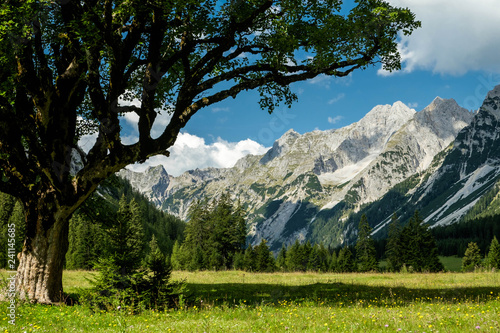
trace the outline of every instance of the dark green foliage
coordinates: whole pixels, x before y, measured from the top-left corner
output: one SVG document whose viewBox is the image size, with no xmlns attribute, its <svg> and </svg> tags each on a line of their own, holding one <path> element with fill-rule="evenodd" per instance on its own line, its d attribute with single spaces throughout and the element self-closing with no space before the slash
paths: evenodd
<svg viewBox="0 0 500 333">
<path fill-rule="evenodd" d="M 394 213 L 391 219 L 388 229 L 388 236 L 386 246 L 386 256 L 388 263 L 388 268 L 390 271 L 397 272 L 401 270 L 403 264 L 402 259 L 401 228 L 400 222 L 396 214 Z"/>
<path fill-rule="evenodd" d="M 483 253 L 486 253 L 491 241 L 494 237 L 500 238 L 500 223 L 498 223 L 500 215 L 489 215 L 491 216 L 476 217 L 469 221 L 465 222 L 461 222 L 442 227 L 437 227 L 432 229 L 432 233 L 436 238 L 440 255 L 449 256 L 455 255 L 462 258 L 469 242 L 475 242 Z"/>
<path fill-rule="evenodd" d="M 310 243 L 308 242 L 303 245 L 302 246 L 297 239 L 294 244 L 287 250 L 287 256 L 286 261 L 287 269 L 290 271 L 306 271 L 308 265 L 309 257 L 312 247 Z"/>
<path fill-rule="evenodd" d="M 182 289 L 182 284 L 170 282 L 171 274 L 171 266 L 166 256 L 159 248 L 155 237 L 153 236 L 149 244 L 150 252 L 146 258 L 144 266 L 133 275 L 133 287 L 136 296 L 142 307 L 157 309 L 159 310 L 172 307 L 176 305 L 178 296 Z"/>
<path fill-rule="evenodd" d="M 284 243 L 283 243 L 281 248 L 277 256 L 276 263 L 277 268 L 281 271 L 286 271 L 287 269 L 286 263 L 287 253 L 287 249 Z"/>
<path fill-rule="evenodd" d="M 356 264 L 351 250 L 347 247 L 344 247 L 340 249 L 337 259 L 336 270 L 338 272 L 344 273 L 349 272 L 355 272 L 356 270 Z"/>
<path fill-rule="evenodd" d="M 251 272 L 255 271 L 257 266 L 256 265 L 256 252 L 252 245 L 249 245 L 245 251 L 244 253 L 244 257 L 243 261 L 244 269 Z"/>
<path fill-rule="evenodd" d="M 173 247 L 171 257 L 171 265 L 173 270 L 181 270 L 183 266 L 183 260 L 181 252 L 181 248 L 180 244 L 178 240 L 176 240 Z"/>
<path fill-rule="evenodd" d="M 99 307 L 109 307 L 115 299 L 122 305 L 130 306 L 135 310 L 145 308 L 162 309 L 173 306 L 178 295 L 180 284 L 170 283 L 171 267 L 164 253 L 160 249 L 154 235 L 149 243 L 149 251 L 144 260 L 145 249 L 139 207 L 133 199 L 129 202 L 122 196 L 117 214 L 117 219 L 113 227 L 106 233 L 109 246 L 107 254 L 99 258 L 94 268 L 99 272 L 98 276 L 91 281 L 92 287 L 90 291 L 83 296 L 83 300 Z"/>
<path fill-rule="evenodd" d="M 368 222 L 366 215 L 362 215 L 361 219 L 359 223 L 358 232 L 358 239 L 355 246 L 356 251 L 356 255 L 358 266 L 358 270 L 361 272 L 376 271 L 378 268 L 378 262 L 376 256 L 376 251 L 375 247 L 374 242 L 370 235 L 372 230 Z"/>
<path fill-rule="evenodd" d="M 443 270 L 443 267 L 438 258 L 437 246 L 434 238 L 429 230 L 428 226 L 423 222 L 417 210 L 406 226 L 402 230 L 400 234 L 401 254 L 401 258 L 402 264 L 414 271 L 423 272 L 423 271 L 436 272 Z"/>
<path fill-rule="evenodd" d="M 337 272 L 338 270 L 338 261 L 336 251 L 334 250 L 331 255 L 329 261 L 328 266 L 328 270 L 331 272 Z"/>
<path fill-rule="evenodd" d="M 255 272 L 274 272 L 276 264 L 272 253 L 269 248 L 265 239 L 261 239 L 263 240 L 255 248 Z"/>
<path fill-rule="evenodd" d="M 119 207 L 116 221 L 108 232 L 109 238 L 109 255 L 113 257 L 116 264 L 120 269 L 122 275 L 128 275 L 137 269 L 143 257 L 145 244 L 142 224 L 140 218 L 139 205 L 133 200 L 128 203 L 124 195 L 119 201 Z"/>
<path fill-rule="evenodd" d="M 69 248 L 66 257 L 66 269 L 92 269 L 93 265 L 104 253 L 108 245 L 108 238 L 100 223 L 93 223 L 82 214 L 75 214 L 70 220 Z"/>
<path fill-rule="evenodd" d="M 496 237 L 496 235 L 491 242 L 490 246 L 486 260 L 487 267 L 490 269 L 500 270 L 500 245 Z"/>
<path fill-rule="evenodd" d="M 478 247 L 476 243 L 472 242 L 470 243 L 469 243 L 464 256 L 462 260 L 462 271 L 467 272 L 472 271 L 482 266 L 482 260 L 479 247 Z"/>
<path fill-rule="evenodd" d="M 232 268 L 235 254 L 243 250 L 246 240 L 247 229 L 246 228 L 245 213 L 240 204 L 233 204 L 228 194 L 224 194 L 219 199 L 208 202 L 208 200 L 198 201 L 192 204 L 189 211 L 189 222 L 186 227 L 184 244 L 180 249 L 181 254 L 177 256 L 185 262 L 189 262 L 189 265 L 180 264 L 178 268 L 194 270 L 213 269 L 215 270 Z"/>
</svg>

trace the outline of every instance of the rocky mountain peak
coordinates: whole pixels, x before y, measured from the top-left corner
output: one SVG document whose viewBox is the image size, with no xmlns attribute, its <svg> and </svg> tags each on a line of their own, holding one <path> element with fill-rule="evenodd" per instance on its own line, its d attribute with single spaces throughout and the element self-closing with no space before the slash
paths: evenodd
<svg viewBox="0 0 500 333">
<path fill-rule="evenodd" d="M 260 162 L 261 164 L 265 164 L 279 156 L 286 153 L 294 143 L 301 135 L 292 129 L 290 129 L 281 137 L 276 141 L 274 142 L 273 146 L 262 158 Z"/>
<path fill-rule="evenodd" d="M 500 84 L 495 87 L 489 92 L 480 109 L 480 111 L 487 111 L 494 115 L 497 119 L 500 119 Z"/>
<path fill-rule="evenodd" d="M 397 129 L 409 120 L 415 115 L 416 111 L 410 108 L 399 100 L 392 105 L 379 105 L 375 107 L 362 118 L 357 124 L 368 134 L 372 132 L 379 132 L 381 128 Z"/>
</svg>

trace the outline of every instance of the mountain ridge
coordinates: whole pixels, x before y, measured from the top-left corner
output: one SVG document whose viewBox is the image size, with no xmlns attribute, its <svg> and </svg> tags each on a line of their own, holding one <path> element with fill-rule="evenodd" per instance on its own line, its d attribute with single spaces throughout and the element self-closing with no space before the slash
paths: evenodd
<svg viewBox="0 0 500 333">
<path fill-rule="evenodd" d="M 154 177 L 146 175 L 159 171 L 151 168 L 142 175 L 124 169 L 118 174 L 130 180 L 132 184 L 142 184 L 143 193 L 164 210 L 183 218 L 187 218 L 187 211 L 192 200 L 205 196 L 216 197 L 224 191 L 228 191 L 241 201 L 248 213 L 249 239 L 255 245 L 264 237 L 273 249 L 297 239 L 304 240 L 324 229 L 323 223 L 336 230 L 328 243 L 337 245 L 348 240 L 350 232 L 355 227 L 343 225 L 348 216 L 362 207 L 383 197 L 394 186 L 429 168 L 436 155 L 451 144 L 460 130 L 468 126 L 475 115 L 458 105 L 454 100 L 437 98 L 419 113 L 400 102 L 373 107 L 361 120 L 343 128 L 299 134 L 290 128 L 264 155 L 248 155 L 239 160 L 232 168 L 218 169 L 213 168 L 187 171 L 178 177 L 166 176 L 164 169 L 159 183 L 154 183 Z M 140 181 L 141 178 L 152 182 L 148 186 Z"/>
</svg>

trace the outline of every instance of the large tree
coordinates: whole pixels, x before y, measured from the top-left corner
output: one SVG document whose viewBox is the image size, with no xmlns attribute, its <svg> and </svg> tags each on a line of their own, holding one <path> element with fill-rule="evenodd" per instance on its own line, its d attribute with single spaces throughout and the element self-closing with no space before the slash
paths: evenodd
<svg viewBox="0 0 500 333">
<path fill-rule="evenodd" d="M 61 298 L 63 260 L 68 247 L 68 221 L 73 212 L 95 191 L 100 182 L 127 165 L 161 154 L 167 155 L 182 128 L 201 109 L 247 90 L 258 89 L 262 97 L 260 106 L 271 111 L 281 102 L 289 104 L 297 98 L 288 87 L 291 83 L 312 78 L 322 74 L 340 77 L 379 62 L 388 70 L 400 69 L 400 57 L 397 51 L 398 33 L 410 34 L 419 24 L 409 9 L 395 8 L 382 0 L 358 0 L 350 10 L 341 9 L 341 0 L 235 0 L 231 1 L 173 0 L 4 0 L 0 6 L 0 191 L 13 195 L 23 203 L 26 221 L 26 236 L 20 258 L 16 283 L 21 295 L 38 302 L 51 303 Z M 120 135 L 120 116 L 134 112 L 138 117 L 139 140 L 132 144 L 124 144 Z M 151 130 L 160 109 L 171 114 L 171 120 L 158 137 L 152 137 Z M 77 146 L 80 136 L 93 132 L 98 139 L 88 153 L 84 155 Z M 81 164 L 76 170 L 72 165 L 78 154 Z"/>
</svg>

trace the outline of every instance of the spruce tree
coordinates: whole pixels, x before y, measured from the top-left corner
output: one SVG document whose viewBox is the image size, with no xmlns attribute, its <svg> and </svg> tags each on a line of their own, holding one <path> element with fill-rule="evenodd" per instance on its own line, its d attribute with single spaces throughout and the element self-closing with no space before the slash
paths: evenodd
<svg viewBox="0 0 500 333">
<path fill-rule="evenodd" d="M 338 270 L 338 262 L 337 255 L 335 250 L 333 250 L 329 260 L 328 266 L 328 270 L 331 272 L 337 272 Z"/>
<path fill-rule="evenodd" d="M 170 261 L 173 270 L 182 270 L 183 268 L 183 263 L 180 244 L 178 240 L 176 240 L 173 247 Z"/>
<path fill-rule="evenodd" d="M 428 227 L 420 216 L 418 211 L 415 211 L 414 217 L 410 218 L 409 222 L 402 230 L 400 234 L 401 256 L 401 263 L 406 265 L 410 269 L 421 272 L 423 271 L 436 272 L 443 270 L 443 266 L 438 257 L 438 251 L 435 239 Z"/>
<path fill-rule="evenodd" d="M 144 235 L 142 223 L 140 219 L 140 213 L 138 204 L 133 199 L 128 203 L 124 195 L 120 199 L 116 222 L 113 227 L 109 230 L 110 248 L 110 253 L 119 269 L 122 275 L 127 275 L 132 273 L 135 269 L 139 267 L 143 256 L 144 242 Z"/>
<path fill-rule="evenodd" d="M 270 272 L 274 271 L 275 261 L 271 251 L 270 250 L 266 240 L 262 239 L 259 245 L 255 247 L 256 269 L 257 272 Z"/>
<path fill-rule="evenodd" d="M 318 247 L 317 252 L 318 250 L 319 263 L 318 270 L 322 272 L 327 272 L 329 267 L 330 254 L 328 250 L 321 241 Z"/>
<path fill-rule="evenodd" d="M 399 219 L 395 212 L 391 219 L 388 229 L 388 237 L 386 247 L 386 255 L 388 263 L 389 270 L 395 272 L 399 272 L 401 269 L 403 264 L 401 254 L 402 256 L 401 235 L 401 227 Z"/>
<path fill-rule="evenodd" d="M 462 260 L 462 271 L 467 272 L 473 271 L 475 269 L 481 267 L 482 263 L 482 260 L 479 247 L 478 247 L 477 243 L 473 242 L 470 242 L 465 252 L 464 256 Z"/>
<path fill-rule="evenodd" d="M 276 261 L 277 268 L 281 271 L 283 271 L 283 272 L 287 270 L 286 262 L 287 254 L 287 249 L 284 243 L 283 243 L 279 253 L 278 254 Z"/>
<path fill-rule="evenodd" d="M 368 222 L 368 220 L 365 214 L 363 214 L 360 220 L 358 228 L 358 237 L 357 242 L 355 247 L 356 251 L 356 255 L 359 267 L 359 271 L 363 272 L 372 271 L 376 271 L 378 268 L 378 262 L 376 258 L 376 251 L 374 242 L 370 235 L 372 230 Z"/>
<path fill-rule="evenodd" d="M 243 251 L 239 251 L 234 254 L 233 265 L 233 269 L 238 270 L 245 270 L 244 252 Z"/>
<path fill-rule="evenodd" d="M 319 254 L 319 247 L 315 244 L 311 249 L 308 260 L 307 269 L 310 271 L 319 271 L 320 269 L 320 263 L 321 265 Z"/>
<path fill-rule="evenodd" d="M 347 247 L 343 247 L 339 252 L 339 254 L 337 258 L 337 272 L 345 273 L 346 272 L 352 272 L 356 271 L 356 267 L 353 255 L 352 256 L 352 251 Z"/>
<path fill-rule="evenodd" d="M 244 253 L 244 262 L 245 270 L 252 272 L 256 270 L 256 254 L 255 250 L 250 243 Z"/>
<path fill-rule="evenodd" d="M 139 296 L 141 304 L 147 308 L 162 309 L 171 305 L 173 305 L 173 286 L 170 282 L 171 272 L 171 266 L 166 256 L 161 251 L 158 245 L 155 235 L 153 235 L 149 244 L 150 250 L 144 261 L 144 267 L 134 275 L 133 287 Z"/>
<path fill-rule="evenodd" d="M 495 235 L 491 242 L 489 250 L 486 261 L 489 268 L 497 270 L 500 269 L 500 245 L 496 237 Z"/>
<path fill-rule="evenodd" d="M 303 248 L 298 240 L 296 240 L 292 246 L 287 250 L 286 265 L 289 271 L 303 271 L 306 269 L 305 268 L 303 264 L 305 260 Z"/>
</svg>

